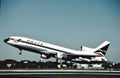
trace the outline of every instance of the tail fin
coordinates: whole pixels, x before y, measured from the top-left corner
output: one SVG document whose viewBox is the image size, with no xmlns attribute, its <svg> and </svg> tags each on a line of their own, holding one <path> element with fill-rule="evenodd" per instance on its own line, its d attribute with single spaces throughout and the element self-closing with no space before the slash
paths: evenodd
<svg viewBox="0 0 120 78">
<path fill-rule="evenodd" d="M 106 41 L 104 42 L 93 51 L 96 52 L 100 52 L 105 55 L 107 50 L 108 50 L 108 48 L 110 44 L 110 42 L 108 41 Z"/>
<path fill-rule="evenodd" d="M 101 52 L 104 56 L 106 54 L 106 50 L 107 51 L 110 44 L 110 42 L 108 41 L 104 41 L 103 43 L 96 48 L 91 48 L 83 46 L 81 46 L 81 51 L 86 52 L 94 52 L 96 53 Z"/>
</svg>

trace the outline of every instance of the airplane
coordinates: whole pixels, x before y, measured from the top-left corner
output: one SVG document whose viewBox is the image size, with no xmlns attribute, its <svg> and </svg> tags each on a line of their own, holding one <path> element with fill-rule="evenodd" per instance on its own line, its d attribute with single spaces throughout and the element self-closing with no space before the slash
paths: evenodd
<svg viewBox="0 0 120 78">
<path fill-rule="evenodd" d="M 88 59 L 95 57 L 101 57 L 105 55 L 105 51 L 107 47 L 108 48 L 107 46 L 109 46 L 110 42 L 108 41 L 103 42 L 104 45 L 102 45 L 98 47 L 95 49 L 91 49 L 89 53 L 89 51 L 85 51 L 85 48 L 87 47 L 82 47 L 81 51 L 71 49 L 67 48 L 66 48 L 52 44 L 47 43 L 45 42 L 32 39 L 24 37 L 16 36 L 10 36 L 12 37 L 8 37 L 7 39 L 4 39 L 4 42 L 19 49 L 20 50 L 20 54 L 19 52 L 20 56 L 23 49 L 24 50 L 40 54 L 40 57 L 46 59 L 50 59 L 48 58 L 55 57 L 57 60 L 56 61 L 64 59 L 67 60 L 69 60 L 82 57 L 83 58 L 90 58 Z"/>
</svg>

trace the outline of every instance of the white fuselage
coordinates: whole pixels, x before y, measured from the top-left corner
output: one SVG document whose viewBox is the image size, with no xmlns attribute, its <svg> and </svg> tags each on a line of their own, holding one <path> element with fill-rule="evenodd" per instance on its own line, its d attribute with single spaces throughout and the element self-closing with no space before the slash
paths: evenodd
<svg viewBox="0 0 120 78">
<path fill-rule="evenodd" d="M 44 42 L 35 40 L 28 38 L 15 36 L 11 36 L 13 37 L 10 37 L 4 40 L 5 42 L 9 44 L 22 50 L 26 50 L 41 54 L 64 54 L 68 55 L 68 54 L 72 55 L 85 56 L 93 56 L 94 57 L 99 56 L 95 53 L 89 52 L 84 52 L 70 49 L 58 46 Z"/>
</svg>

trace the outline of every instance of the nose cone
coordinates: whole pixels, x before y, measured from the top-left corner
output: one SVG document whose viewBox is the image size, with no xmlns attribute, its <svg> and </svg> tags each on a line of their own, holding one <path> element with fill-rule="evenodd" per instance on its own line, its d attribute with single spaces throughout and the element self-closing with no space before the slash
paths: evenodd
<svg viewBox="0 0 120 78">
<path fill-rule="evenodd" d="M 7 43 L 7 41 L 10 39 L 4 39 L 4 42 Z"/>
</svg>

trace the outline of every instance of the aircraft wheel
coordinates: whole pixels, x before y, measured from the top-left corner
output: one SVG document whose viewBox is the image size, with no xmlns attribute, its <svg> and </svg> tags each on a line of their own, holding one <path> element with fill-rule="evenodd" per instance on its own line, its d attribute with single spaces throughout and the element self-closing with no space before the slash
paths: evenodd
<svg viewBox="0 0 120 78">
<path fill-rule="evenodd" d="M 20 55 L 22 55 L 21 51 L 19 54 Z"/>
</svg>

